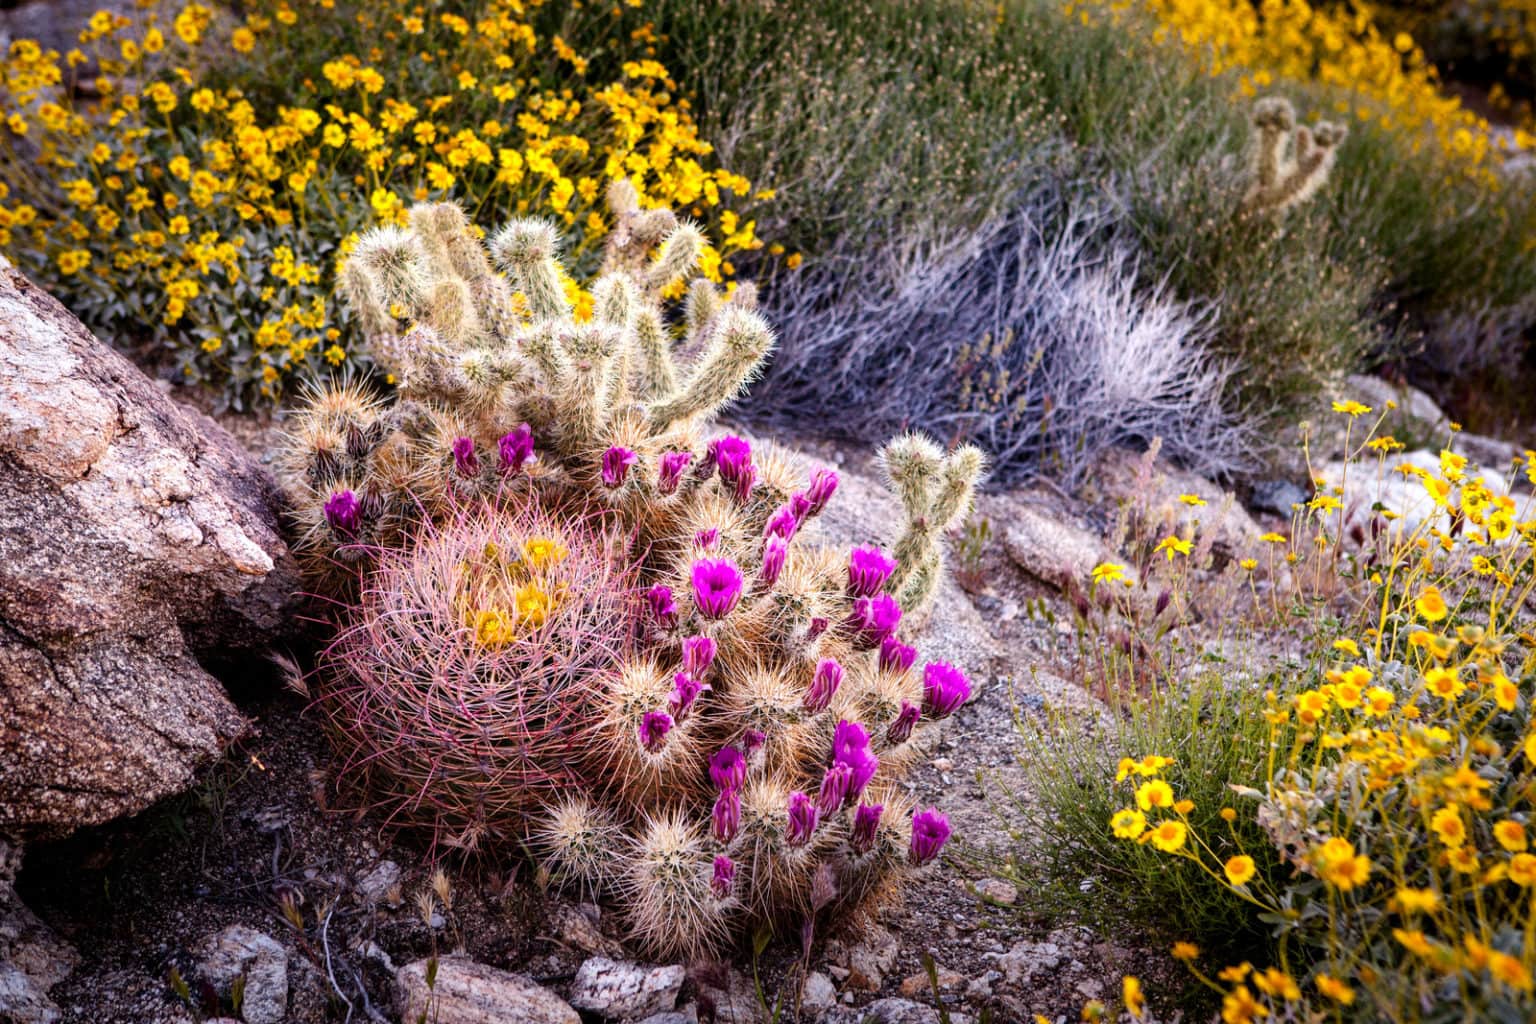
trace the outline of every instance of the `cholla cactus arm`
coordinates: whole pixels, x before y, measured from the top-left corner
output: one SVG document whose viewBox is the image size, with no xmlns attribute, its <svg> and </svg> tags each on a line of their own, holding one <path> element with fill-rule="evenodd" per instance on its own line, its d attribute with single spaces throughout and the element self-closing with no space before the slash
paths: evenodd
<svg viewBox="0 0 1536 1024">
<path fill-rule="evenodd" d="M 340 283 L 340 290 L 348 308 L 357 319 L 363 336 L 373 345 L 376 339 L 384 339 L 385 347 L 398 336 L 398 328 L 385 303 L 375 290 L 373 279 L 363 269 L 359 261 L 349 258 L 343 266 Z"/>
<path fill-rule="evenodd" d="M 463 279 L 456 277 L 442 277 L 432 285 L 422 320 L 452 347 L 461 349 L 482 341 L 485 337 L 484 330 L 470 287 Z"/>
<path fill-rule="evenodd" d="M 976 487 L 986 467 L 985 454 L 976 446 L 967 444 L 956 449 L 945 458 L 940 473 L 939 489 L 934 499 L 931 515 L 941 533 L 957 527 L 971 511 Z"/>
<path fill-rule="evenodd" d="M 662 243 L 655 260 L 646 270 L 644 282 L 648 291 L 659 292 L 674 284 L 685 280 L 695 269 L 704 244 L 704 238 L 696 226 L 686 222 L 679 225 L 669 233 Z"/>
<path fill-rule="evenodd" d="M 656 309 L 647 307 L 640 310 L 635 319 L 634 334 L 639 353 L 642 377 L 641 397 L 652 400 L 672 395 L 677 391 L 676 373 L 671 351 L 672 339 Z"/>
<path fill-rule="evenodd" d="M 1253 143 L 1252 180 L 1239 208 L 1244 212 L 1282 212 L 1308 199 L 1323 186 L 1334 163 L 1337 146 L 1344 138 L 1345 128 L 1328 122 L 1320 122 L 1314 128 L 1296 127 L 1294 110 L 1286 99 L 1268 96 L 1256 104 L 1253 118 L 1256 134 Z"/>
<path fill-rule="evenodd" d="M 613 392 L 611 377 L 614 371 L 614 360 L 619 340 L 619 332 L 610 326 L 596 322 L 576 326 L 563 337 L 566 359 L 569 367 L 568 380 L 564 389 L 564 426 L 571 441 L 582 449 L 593 445 L 608 420 L 611 410 L 607 404 Z"/>
<path fill-rule="evenodd" d="M 519 218 L 508 223 L 492 238 L 491 249 L 493 258 L 510 276 L 514 284 L 526 297 L 534 320 L 562 320 L 570 317 L 571 309 L 560 281 L 559 265 L 556 253 L 558 234 L 553 224 L 542 219 Z"/>
<path fill-rule="evenodd" d="M 755 375 L 771 350 L 774 342 L 772 330 L 761 316 L 744 310 L 730 309 L 723 314 L 716 330 L 711 333 L 710 346 L 681 392 L 652 407 L 650 417 L 656 430 L 664 430 L 676 421 L 696 416 L 710 416 L 716 414 L 739 394 Z"/>
<path fill-rule="evenodd" d="M 464 281 L 477 293 L 484 292 L 494 272 L 477 231 L 456 203 L 437 203 L 430 206 L 429 230 L 437 238 L 449 271 Z M 412 225 L 416 223 L 413 210 Z"/>
<path fill-rule="evenodd" d="M 571 366 L 564 347 L 559 340 L 557 322 L 547 321 L 534 325 L 521 336 L 522 351 L 540 371 L 549 390 L 558 390 L 565 387 L 571 373 Z"/>
<path fill-rule="evenodd" d="M 941 478 L 944 461 L 942 449 L 926 435 L 910 433 L 893 439 L 881 448 L 877 456 L 889 483 L 900 499 L 909 520 L 925 518 L 930 515 L 935 489 Z"/>
<path fill-rule="evenodd" d="M 636 313 L 637 299 L 634 286 L 625 274 L 608 274 L 599 278 L 592 288 L 593 300 L 593 319 L 620 329 L 628 329 Z"/>
<path fill-rule="evenodd" d="M 690 343 L 694 343 L 702 340 L 702 333 L 723 304 L 723 299 L 715 285 L 704 277 L 695 280 L 688 290 L 684 306 L 684 324 L 685 332 Z"/>
<path fill-rule="evenodd" d="M 909 613 L 926 605 L 932 598 L 944 573 L 944 567 L 942 549 L 934 543 L 922 556 L 915 569 L 907 577 L 896 596 L 903 611 Z"/>
<path fill-rule="evenodd" d="M 379 227 L 364 233 L 360 238 L 348 262 L 355 265 L 372 283 L 372 295 L 387 308 L 398 303 L 414 316 L 419 316 L 424 304 L 430 280 L 426 257 L 415 236 L 395 227 Z"/>
</svg>

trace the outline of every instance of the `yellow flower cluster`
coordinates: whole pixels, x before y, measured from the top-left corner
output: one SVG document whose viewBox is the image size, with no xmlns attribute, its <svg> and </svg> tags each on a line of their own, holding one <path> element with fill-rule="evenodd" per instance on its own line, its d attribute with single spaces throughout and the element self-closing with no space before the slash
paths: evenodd
<svg viewBox="0 0 1536 1024">
<path fill-rule="evenodd" d="M 330 298 L 337 267 L 360 231 L 376 223 L 401 223 L 412 202 L 458 199 L 482 222 L 530 212 L 562 219 L 575 262 L 593 259 L 605 231 L 600 197 L 609 179 L 629 177 L 647 204 L 683 209 L 719 228 L 724 243 L 703 253 L 702 272 L 717 282 L 733 274 L 732 254 L 761 247 L 751 223 L 728 208 L 751 194 L 749 181 L 709 163 L 712 154 L 666 69 L 649 56 L 649 27 L 627 39 L 605 39 L 617 23 L 603 9 L 549 7 L 541 0 L 480 0 L 455 14 L 397 0 L 348 4 L 341 0 L 264 0 L 238 23 L 195 0 L 178 9 L 149 5 L 136 20 L 100 11 L 79 34 L 80 45 L 63 55 L 19 39 L 0 63 L 0 158 L 9 187 L 0 184 L 0 250 L 52 288 L 92 326 L 116 334 L 161 330 L 186 379 L 227 381 L 236 397 L 251 390 L 272 399 L 288 377 L 319 373 L 353 358 Z M 645 58 L 620 62 L 606 83 L 586 80 L 593 65 L 559 34 L 538 29 L 546 22 L 611 54 L 630 48 Z M 89 89 L 65 88 L 78 69 L 99 69 Z"/>
<path fill-rule="evenodd" d="M 1433 139 L 1456 167 L 1491 188 L 1501 183 L 1491 165 L 1500 157 L 1487 121 L 1441 88 L 1438 72 L 1409 34 L 1400 31 L 1387 38 L 1366 3 L 1319 6 L 1304 0 L 1068 0 L 1067 9 L 1085 21 L 1147 13 L 1153 18 L 1155 40 L 1179 43 L 1197 56 L 1212 75 L 1236 72 L 1242 92 L 1250 97 L 1284 83 L 1321 83 L 1335 96 L 1335 113 L 1398 133 L 1415 153 Z M 1536 148 L 1536 125 L 1516 132 L 1515 145 L 1521 149 Z"/>
<path fill-rule="evenodd" d="M 1223 993 L 1222 1020 L 1236 1024 L 1284 1014 L 1285 1004 L 1320 999 L 1331 1008 L 1359 1004 L 1372 1019 L 1417 1020 L 1432 1017 L 1436 1006 L 1465 1019 L 1536 1019 L 1536 858 L 1530 835 L 1536 824 L 1536 721 L 1530 712 L 1536 678 L 1536 633 L 1528 607 L 1536 590 L 1536 520 L 1503 488 L 1496 493 L 1459 453 L 1444 451 L 1437 472 L 1408 466 L 1432 500 L 1433 512 L 1415 525 L 1382 509 L 1382 529 L 1345 551 L 1346 511 L 1341 501 L 1300 505 L 1294 541 L 1277 534 L 1265 538 L 1294 565 L 1309 559 L 1336 574 L 1330 594 L 1359 601 L 1320 646 L 1309 671 L 1292 691 L 1263 694 L 1269 733 L 1263 778 L 1229 780 L 1231 790 L 1257 804 L 1253 813 L 1273 849 L 1244 849 L 1236 807 L 1221 808 L 1228 834 L 1200 834 L 1189 821 L 1192 808 L 1164 777 L 1173 759 L 1156 755 L 1122 759 L 1116 781 L 1131 799 L 1108 823 L 1114 835 L 1189 861 L 1281 929 L 1281 963 L 1268 974 L 1246 963 L 1202 980 Z M 1369 436 L 1352 450 L 1354 461 L 1375 460 L 1382 476 L 1395 446 Z M 1301 942 L 1308 968 L 1300 985 L 1287 973 L 1290 941 Z M 1526 452 L 1516 465 L 1536 485 L 1536 452 Z M 1371 410 L 1354 402 L 1336 408 L 1351 420 Z M 1283 871 L 1259 871 L 1258 862 L 1277 859 Z"/>
<path fill-rule="evenodd" d="M 522 543 L 519 556 L 508 560 L 494 544 L 487 547 L 483 566 L 466 565 L 460 568 L 466 590 L 458 598 L 466 626 L 475 642 L 482 647 L 493 650 L 514 642 L 519 636 L 519 629 L 536 632 L 557 611 L 565 595 L 566 584 L 551 581 L 548 571 L 559 565 L 569 554 L 569 549 L 556 538 L 530 537 Z"/>
</svg>

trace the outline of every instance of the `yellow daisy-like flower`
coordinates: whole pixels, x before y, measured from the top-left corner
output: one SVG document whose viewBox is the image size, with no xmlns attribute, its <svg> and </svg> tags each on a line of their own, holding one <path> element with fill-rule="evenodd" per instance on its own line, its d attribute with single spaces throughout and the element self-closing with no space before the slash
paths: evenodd
<svg viewBox="0 0 1536 1024">
<path fill-rule="evenodd" d="M 1149 838 L 1152 844 L 1162 852 L 1172 853 L 1182 849 L 1187 838 L 1187 827 L 1181 822 L 1169 820 L 1161 823 L 1142 838 Z"/>
<path fill-rule="evenodd" d="M 1238 855 L 1227 860 L 1224 866 L 1224 873 L 1229 883 L 1234 886 L 1242 886 L 1247 884 L 1254 876 L 1256 872 L 1255 864 L 1252 858 L 1246 855 Z"/>
<path fill-rule="evenodd" d="M 1523 992 L 1531 992 L 1533 987 L 1532 977 L 1529 971 L 1518 958 L 1492 949 L 1488 956 L 1488 968 L 1493 977 L 1505 985 Z"/>
<path fill-rule="evenodd" d="M 1200 952 L 1198 946 L 1193 943 L 1185 941 L 1174 942 L 1169 954 L 1175 959 L 1184 962 L 1189 962 L 1199 958 Z"/>
<path fill-rule="evenodd" d="M 1509 880 L 1522 887 L 1536 886 L 1536 856 L 1528 853 L 1520 853 L 1509 859 L 1507 876 Z"/>
<path fill-rule="evenodd" d="M 1195 494 L 1180 494 L 1177 500 L 1184 505 L 1192 507 L 1199 507 L 1207 505 L 1207 501 Z"/>
<path fill-rule="evenodd" d="M 1264 542 L 1271 543 L 1282 544 L 1287 542 L 1287 538 L 1281 534 L 1274 532 L 1270 532 L 1262 535 L 1259 539 Z"/>
<path fill-rule="evenodd" d="M 1419 616 L 1427 621 L 1436 622 L 1443 620 L 1449 612 L 1448 607 L 1437 587 L 1431 585 L 1415 600 L 1415 608 Z"/>
<path fill-rule="evenodd" d="M 1426 957 L 1432 953 L 1433 945 L 1426 937 L 1423 931 L 1415 929 L 1410 930 L 1393 928 L 1392 933 L 1393 937 L 1406 949 L 1417 956 Z"/>
<path fill-rule="evenodd" d="M 1457 699 L 1466 689 L 1465 683 L 1461 681 L 1457 670 L 1436 666 L 1425 673 L 1425 685 L 1430 692 L 1448 703 Z"/>
<path fill-rule="evenodd" d="M 1133 1018 L 1140 1019 L 1145 1009 L 1145 998 L 1140 981 L 1133 976 L 1128 975 L 1123 978 L 1122 989 L 1122 1000 L 1126 1010 Z"/>
<path fill-rule="evenodd" d="M 1361 651 L 1356 641 L 1349 638 L 1341 638 L 1334 641 L 1332 645 L 1333 648 L 1354 657 L 1360 657 Z"/>
<path fill-rule="evenodd" d="M 1354 400 L 1334 401 L 1331 406 L 1334 412 L 1344 414 L 1354 418 L 1372 411 L 1371 407 Z"/>
<path fill-rule="evenodd" d="M 1453 849 L 1463 845 L 1467 837 L 1466 827 L 1457 806 L 1451 805 L 1436 810 L 1431 818 L 1431 828 L 1437 835 L 1443 844 Z"/>
<path fill-rule="evenodd" d="M 1525 851 L 1528 845 L 1527 836 L 1524 826 L 1520 823 L 1512 820 L 1504 820 L 1494 824 L 1493 833 L 1496 840 L 1503 849 L 1509 852 L 1516 853 Z"/>
<path fill-rule="evenodd" d="M 1128 839 L 1138 839 L 1146 829 L 1146 821 L 1144 815 L 1138 811 L 1126 807 L 1116 812 L 1111 819 L 1110 823 L 1113 833 L 1117 838 Z"/>
<path fill-rule="evenodd" d="M 1319 974 L 1314 981 L 1319 992 L 1325 997 L 1341 1005 L 1351 1005 L 1355 1001 L 1356 995 L 1353 989 L 1345 983 L 1326 974 Z"/>
<path fill-rule="evenodd" d="M 1138 806 L 1143 811 L 1149 811 L 1155 808 L 1171 807 L 1174 803 L 1174 796 L 1171 787 L 1164 781 L 1155 779 L 1142 784 L 1136 791 L 1135 798 Z"/>
<path fill-rule="evenodd" d="M 1172 562 L 1176 554 L 1188 556 L 1192 549 L 1192 542 L 1169 534 L 1155 546 L 1154 553 L 1165 553 L 1168 561 Z"/>
<path fill-rule="evenodd" d="M 1125 574 L 1125 566 L 1117 563 L 1101 563 L 1093 568 L 1091 572 L 1092 583 L 1120 582 L 1128 586 L 1132 585 L 1131 581 Z"/>
<path fill-rule="evenodd" d="M 1431 913 L 1437 909 L 1440 903 L 1440 899 L 1437 893 L 1432 890 L 1404 887 L 1398 889 L 1394 896 L 1393 903 L 1401 913 Z"/>
</svg>

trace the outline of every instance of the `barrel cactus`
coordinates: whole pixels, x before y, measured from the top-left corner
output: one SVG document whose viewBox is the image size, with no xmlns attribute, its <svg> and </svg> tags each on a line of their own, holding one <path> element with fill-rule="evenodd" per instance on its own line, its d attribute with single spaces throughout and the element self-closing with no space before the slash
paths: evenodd
<svg viewBox="0 0 1536 1024">
<path fill-rule="evenodd" d="M 915 756 L 915 728 L 950 713 L 970 695 L 966 677 L 949 664 L 921 664 L 900 631 L 930 599 L 943 572 L 942 535 L 967 514 L 984 459 L 970 446 L 948 452 L 918 434 L 892 440 L 880 456 L 907 516 L 891 554 L 873 546 L 844 550 L 808 542 L 809 525 L 834 499 L 840 478 L 826 467 L 807 472 L 788 450 L 711 429 L 714 418 L 755 376 L 774 343 L 749 285 L 725 293 L 695 274 L 703 236 L 665 210 L 642 210 L 627 180 L 610 187 L 613 228 L 588 309 L 577 311 L 553 226 L 517 219 L 483 242 L 455 205 L 416 206 L 408 230 L 382 229 L 361 239 L 345 266 L 347 298 L 397 392 L 388 400 L 340 385 L 312 394 L 292 416 L 282 473 L 294 500 L 298 542 L 314 587 L 339 608 L 336 638 L 318 667 L 320 703 L 344 756 L 382 813 L 466 848 L 519 843 L 562 882 L 609 901 L 626 919 L 635 945 L 654 957 L 709 955 L 751 928 L 798 926 L 830 905 L 861 906 L 897 890 L 903 872 L 935 859 L 949 832 L 941 813 L 913 809 L 898 786 Z"/>
</svg>

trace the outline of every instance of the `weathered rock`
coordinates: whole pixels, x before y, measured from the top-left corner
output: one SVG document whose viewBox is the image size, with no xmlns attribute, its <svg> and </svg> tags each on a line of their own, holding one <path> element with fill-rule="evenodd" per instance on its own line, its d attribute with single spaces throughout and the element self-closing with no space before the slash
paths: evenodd
<svg viewBox="0 0 1536 1024">
<path fill-rule="evenodd" d="M 615 960 L 601 956 L 590 958 L 581 965 L 571 986 L 571 1004 L 579 1010 L 592 1012 L 611 1020 L 635 1019 L 668 1011 L 675 1007 L 686 973 L 681 965 L 655 966 Z"/>
<path fill-rule="evenodd" d="M 386 903 L 391 906 L 398 906 L 402 900 L 401 885 L 402 869 L 395 861 L 386 859 L 381 861 L 365 874 L 361 874 L 354 884 L 354 892 L 359 902 L 366 906 L 371 906 Z"/>
<path fill-rule="evenodd" d="M 179 790 L 246 724 L 196 656 L 258 650 L 292 626 L 285 608 L 297 586 L 297 572 L 278 531 L 275 484 L 221 428 L 175 404 L 130 363 L 94 339 L 62 306 L 6 265 L 0 267 L 0 765 L 0 830 L 19 837 L 57 835 L 141 809 Z"/>
<path fill-rule="evenodd" d="M 1073 523 L 1059 513 L 1048 512 L 1016 498 L 1009 503 L 1003 533 L 1004 548 L 1016 565 L 1030 576 L 1056 587 L 1065 587 L 1069 581 L 1086 583 L 1095 565 L 1115 560 L 1112 552 L 1097 534 Z"/>
<path fill-rule="evenodd" d="M 734 968 L 726 968 L 720 977 L 702 976 L 697 979 L 700 1010 L 713 1018 L 715 1024 L 770 1024 L 769 1017 L 758 998 L 753 980 Z"/>
<path fill-rule="evenodd" d="M 682 1009 L 664 1012 L 646 1018 L 636 1024 L 698 1024 L 697 1008 L 691 1003 Z"/>
<path fill-rule="evenodd" d="M 430 960 L 422 959 L 401 967 L 396 973 L 395 984 L 396 1009 L 402 1021 L 415 1021 L 423 1017 L 438 1024 L 502 1024 L 511 1020 L 530 1024 L 581 1024 L 581 1019 L 574 1009 L 552 992 L 525 976 L 497 969 L 464 958 L 439 958 L 432 986 L 426 984 Z"/>
<path fill-rule="evenodd" d="M 229 993 L 237 980 L 242 978 L 244 985 L 240 1015 L 249 1024 L 279 1024 L 287 1018 L 288 986 L 288 957 L 286 949 L 273 938 L 248 926 L 236 924 L 228 927 L 204 940 L 197 950 L 199 976 L 222 994 Z"/>
<path fill-rule="evenodd" d="M 894 967 L 900 951 L 900 942 L 890 931 L 882 926 L 875 925 L 865 930 L 859 943 L 847 949 L 847 963 L 850 973 L 846 983 L 848 987 L 855 990 L 871 992 L 878 991 L 883 982 L 883 975 Z"/>
<path fill-rule="evenodd" d="M 601 911 L 597 905 L 588 903 L 574 906 L 562 903 L 552 914 L 552 921 L 555 933 L 562 943 L 585 954 L 618 959 L 623 956 L 623 948 L 621 944 L 605 935 L 600 930 Z"/>
<path fill-rule="evenodd" d="M 907 999 L 895 998 L 884 998 L 859 1008 L 840 1007 L 826 1015 L 824 1019 L 825 1024 L 941 1024 L 943 1019 L 937 1009 Z M 970 1024 L 971 1016 L 951 1010 L 948 1015 L 949 1024 Z"/>
<path fill-rule="evenodd" d="M 829 977 L 821 972 L 811 972 L 806 977 L 802 985 L 800 1003 L 802 1011 L 814 1013 L 826 1010 L 836 1005 L 837 991 Z"/>
<path fill-rule="evenodd" d="M 933 995 L 933 981 L 925 970 L 909 976 L 902 981 L 899 987 L 900 994 L 908 999 Z M 967 982 L 965 976 L 957 972 L 940 968 L 935 971 L 939 993 L 949 993 L 957 991 Z"/>
<path fill-rule="evenodd" d="M 48 990 L 69 975 L 80 958 L 72 947 L 58 938 L 18 900 L 13 889 L 14 877 L 20 862 L 20 850 L 0 838 L 0 1020 L 12 1024 L 50 1024 L 61 1019 L 61 1012 L 48 996 Z"/>
<path fill-rule="evenodd" d="M 1050 941 L 1040 942 L 1020 941 L 998 959 L 998 966 L 1008 983 L 1016 985 L 1027 983 L 1035 974 L 1056 969 L 1065 958 L 1060 945 Z"/>
<path fill-rule="evenodd" d="M 989 878 L 976 882 L 976 890 L 978 894 L 990 902 L 1005 906 L 1012 906 L 1018 901 L 1018 888 L 1013 884 L 1000 879 Z"/>
</svg>

